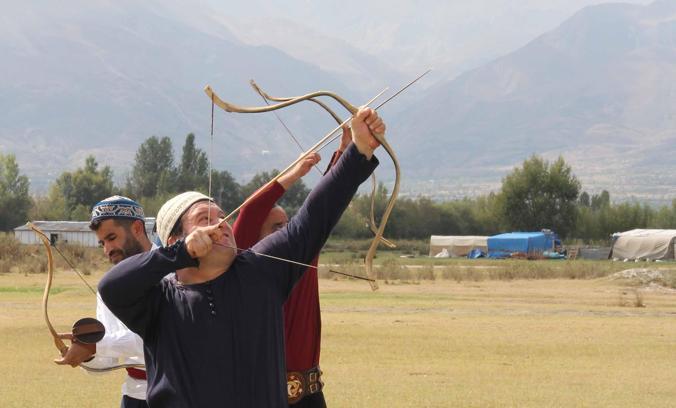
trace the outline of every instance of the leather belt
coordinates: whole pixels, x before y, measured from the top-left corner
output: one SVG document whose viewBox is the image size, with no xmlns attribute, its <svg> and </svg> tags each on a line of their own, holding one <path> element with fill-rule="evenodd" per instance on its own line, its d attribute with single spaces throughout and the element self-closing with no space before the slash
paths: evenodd
<svg viewBox="0 0 676 408">
<path fill-rule="evenodd" d="M 295 404 L 303 398 L 307 396 L 318 392 L 322 390 L 324 385 L 321 379 L 322 372 L 318 366 L 305 371 L 295 371 L 287 372 L 287 395 L 289 404 Z"/>
<path fill-rule="evenodd" d="M 135 379 L 140 380 L 147 380 L 146 371 L 139 369 L 131 367 L 127 367 L 126 370 L 129 376 Z"/>
</svg>

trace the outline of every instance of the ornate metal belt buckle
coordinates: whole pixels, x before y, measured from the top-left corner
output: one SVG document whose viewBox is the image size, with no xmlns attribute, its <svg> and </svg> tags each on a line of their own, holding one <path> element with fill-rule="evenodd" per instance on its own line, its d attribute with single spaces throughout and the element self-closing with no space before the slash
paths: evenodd
<svg viewBox="0 0 676 408">
<path fill-rule="evenodd" d="M 292 404 L 300 400 L 303 396 L 305 392 L 305 388 L 302 373 L 298 372 L 287 372 L 287 396 L 289 404 Z"/>
</svg>

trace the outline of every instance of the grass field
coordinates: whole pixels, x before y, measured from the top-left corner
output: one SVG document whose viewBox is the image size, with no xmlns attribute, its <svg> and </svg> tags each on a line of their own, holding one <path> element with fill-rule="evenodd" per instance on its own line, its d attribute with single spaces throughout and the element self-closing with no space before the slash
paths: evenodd
<svg viewBox="0 0 676 408">
<path fill-rule="evenodd" d="M 400 407 L 419 406 L 442 407 L 676 407 L 676 290 L 659 287 L 639 288 L 606 277 L 593 279 L 434 280 L 408 284 L 381 284 L 381 291 L 373 293 L 364 282 L 320 279 L 323 325 L 322 367 L 325 375 L 327 401 L 330 407 Z M 0 335 L 3 347 L 0 369 L 0 407 L 118 407 L 122 372 L 93 376 L 78 370 L 52 364 L 57 352 L 43 323 L 40 305 L 45 274 L 0 274 Z M 58 272 L 50 302 L 50 318 L 59 330 L 66 331 L 73 320 L 95 314 L 95 298 L 70 271 Z M 87 277 L 93 284 L 102 276 L 98 271 Z M 607 268 L 608 262 L 596 264 L 600 268 Z"/>
</svg>

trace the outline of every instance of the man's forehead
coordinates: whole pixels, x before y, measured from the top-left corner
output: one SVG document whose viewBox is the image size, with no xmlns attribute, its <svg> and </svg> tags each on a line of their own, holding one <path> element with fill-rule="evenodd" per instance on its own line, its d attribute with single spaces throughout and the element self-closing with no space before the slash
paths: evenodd
<svg viewBox="0 0 676 408">
<path fill-rule="evenodd" d="M 195 203 L 193 206 L 192 205 L 188 213 L 198 213 L 215 210 L 219 212 L 222 212 L 221 208 L 216 204 L 212 202 L 206 200 Z"/>
<path fill-rule="evenodd" d="M 120 233 L 124 232 L 124 228 L 117 224 L 114 218 L 110 218 L 101 221 L 99 228 L 95 232 L 98 238 L 103 238 L 112 232 Z"/>
</svg>

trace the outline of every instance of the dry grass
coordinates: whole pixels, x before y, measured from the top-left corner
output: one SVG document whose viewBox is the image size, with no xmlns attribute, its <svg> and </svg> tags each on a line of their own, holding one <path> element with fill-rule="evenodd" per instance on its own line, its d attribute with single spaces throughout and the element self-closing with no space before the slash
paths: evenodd
<svg viewBox="0 0 676 408">
<path fill-rule="evenodd" d="M 21 273 L 25 275 L 46 272 L 45 251 L 43 245 L 22 245 L 10 234 L 0 232 L 0 273 Z M 90 248 L 77 245 L 57 244 L 57 247 L 52 249 L 55 267 L 65 269 L 70 268 L 68 262 L 72 263 L 81 274 L 88 275 L 93 270 L 107 268 L 107 262 L 100 248 Z M 64 255 L 62 257 L 59 251 Z"/>
<path fill-rule="evenodd" d="M 502 280 L 420 281 L 414 285 L 399 284 L 381 285 L 381 291 L 373 293 L 364 282 L 320 280 L 323 322 L 322 366 L 325 376 L 327 401 L 331 407 L 540 407 L 547 406 L 632 407 L 676 406 L 676 373 L 674 355 L 676 343 L 676 294 L 668 289 L 641 290 L 643 307 L 618 306 L 618 293 L 629 290 L 627 300 L 633 302 L 631 289 L 625 283 L 604 278 L 593 280 Z M 44 275 L 0 274 L 0 333 L 4 344 L 0 382 L 0 397 L 3 407 L 118 406 L 122 373 L 91 377 L 80 370 L 55 366 L 51 361 L 56 353 L 41 317 L 40 302 Z M 70 271 L 61 271 L 54 280 L 57 291 L 51 298 L 51 319 L 63 331 L 77 318 L 94 314 L 95 299 Z M 102 273 L 93 271 L 92 284 Z"/>
<path fill-rule="evenodd" d="M 658 284 L 676 289 L 676 270 L 673 262 L 629 264 L 621 262 L 585 260 L 570 261 L 566 260 L 471 260 L 460 258 L 437 259 L 425 257 L 403 258 L 393 252 L 380 254 L 373 262 L 379 279 L 401 283 L 418 283 L 423 280 L 449 280 L 457 282 L 478 282 L 495 280 L 568 279 L 595 279 L 609 276 L 617 272 L 636 267 L 659 271 L 663 277 Z M 321 261 L 323 265 L 331 265 L 332 269 L 362 276 L 364 273 L 363 260 L 354 253 L 329 252 L 322 254 Z M 328 267 L 324 266 L 320 271 L 320 278 L 341 279 L 327 272 Z"/>
<path fill-rule="evenodd" d="M 673 356 L 676 334 L 676 294 L 666 291 L 643 294 L 646 308 L 620 308 L 614 300 L 619 287 L 605 280 L 591 281 L 542 280 L 532 281 L 461 283 L 437 282 L 383 287 L 381 293 L 371 293 L 359 283 L 322 282 L 324 348 L 322 361 L 327 383 L 326 394 L 331 405 L 336 407 L 373 406 L 391 407 L 422 406 L 496 407 L 589 406 L 599 407 L 672 406 L 676 403 L 676 373 Z"/>
</svg>

